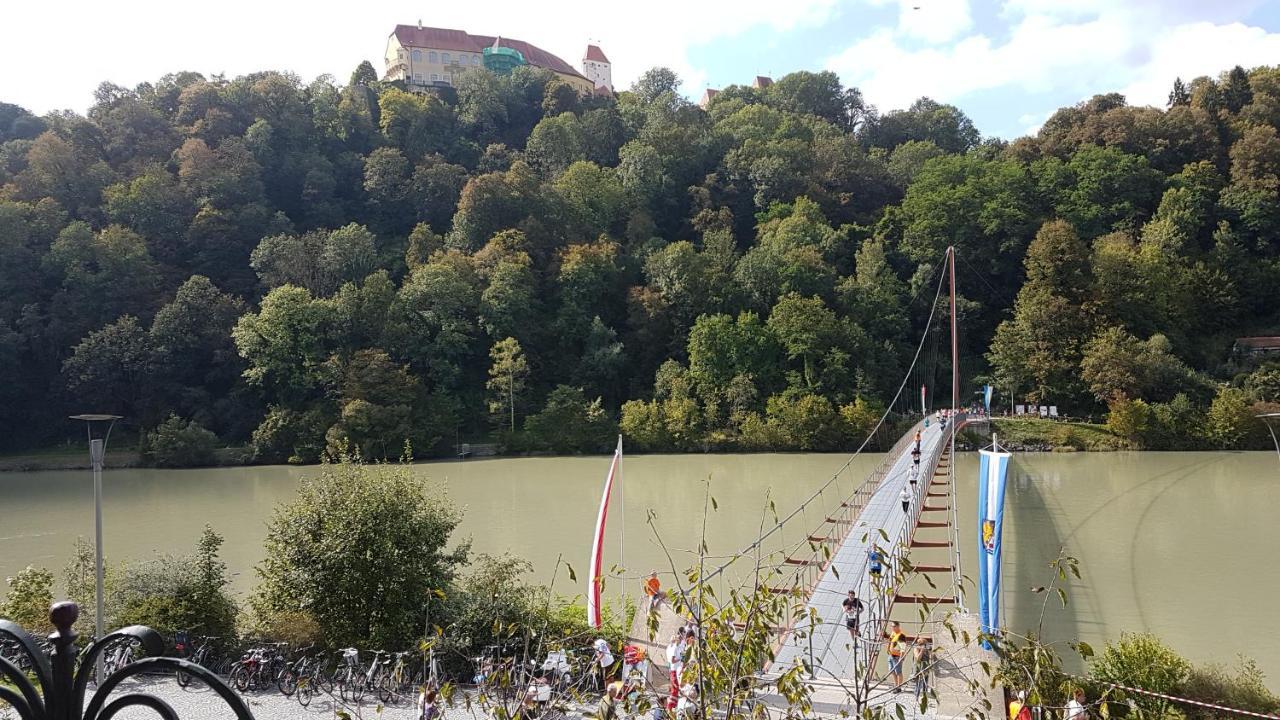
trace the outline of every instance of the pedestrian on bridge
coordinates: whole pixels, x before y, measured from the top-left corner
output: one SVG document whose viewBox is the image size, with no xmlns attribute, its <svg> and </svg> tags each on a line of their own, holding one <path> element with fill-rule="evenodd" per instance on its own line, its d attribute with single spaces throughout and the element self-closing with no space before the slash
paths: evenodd
<svg viewBox="0 0 1280 720">
<path fill-rule="evenodd" d="M 643 587 L 647 603 L 646 611 L 655 612 L 659 607 L 662 601 L 663 595 L 661 588 L 661 584 L 656 571 L 653 571 L 646 579 Z"/>
<path fill-rule="evenodd" d="M 856 597 L 856 593 L 854 589 L 850 589 L 847 596 L 842 602 L 843 611 L 845 623 L 851 638 L 856 641 L 859 635 L 860 619 L 860 615 L 864 606 L 861 600 Z"/>
<path fill-rule="evenodd" d="M 873 583 L 882 575 L 882 554 L 877 546 L 873 545 L 868 551 L 868 570 Z"/>
<path fill-rule="evenodd" d="M 900 499 L 904 513 L 908 513 L 912 497 L 912 492 L 905 486 L 900 493 Z"/>
<path fill-rule="evenodd" d="M 894 621 L 889 632 L 883 633 L 887 641 L 890 672 L 894 679 L 893 693 L 897 694 L 904 683 L 903 668 L 908 638 L 904 633 L 898 621 Z"/>
</svg>

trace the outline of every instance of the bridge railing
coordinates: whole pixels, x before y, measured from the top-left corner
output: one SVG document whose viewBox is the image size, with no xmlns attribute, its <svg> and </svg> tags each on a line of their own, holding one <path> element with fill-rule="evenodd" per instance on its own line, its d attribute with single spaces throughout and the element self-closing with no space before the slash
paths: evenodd
<svg viewBox="0 0 1280 720">
<path fill-rule="evenodd" d="M 711 583 L 723 598 L 729 567 L 760 552 L 763 565 L 772 568 L 786 567 L 795 569 L 788 584 L 804 583 L 805 588 L 816 582 L 825 569 L 823 546 L 838 547 L 867 501 L 891 468 L 895 457 L 902 452 L 920 426 L 919 422 L 900 438 L 873 471 L 851 491 L 844 490 L 853 471 L 852 464 L 872 438 L 868 438 L 847 462 L 821 487 L 785 517 L 780 519 L 759 537 L 728 560 L 706 573 L 702 580 Z M 799 526 L 807 533 L 801 537 L 785 537 L 785 528 Z M 771 582 L 776 586 L 783 584 L 776 575 Z M 806 545 L 812 548 L 811 555 L 803 553 Z"/>
<path fill-rule="evenodd" d="M 871 630 L 863 637 L 874 638 L 873 642 L 860 643 L 855 654 L 855 671 L 864 687 L 869 687 L 882 644 L 880 640 L 888 630 L 891 610 L 901 582 L 907 579 L 906 560 L 923 507 L 928 503 L 928 496 L 940 459 L 950 450 L 953 435 L 966 421 L 965 414 L 956 414 L 949 420 L 949 431 L 921 463 L 921 478 L 916 484 L 909 508 L 898 534 L 899 541 L 886 550 L 885 571 L 870 604 L 868 619 L 862 626 Z M 947 514 L 948 522 L 954 522 L 955 502 L 953 481 L 949 501 L 951 507 Z M 953 451 L 950 457 L 950 467 L 953 476 L 955 459 Z"/>
</svg>

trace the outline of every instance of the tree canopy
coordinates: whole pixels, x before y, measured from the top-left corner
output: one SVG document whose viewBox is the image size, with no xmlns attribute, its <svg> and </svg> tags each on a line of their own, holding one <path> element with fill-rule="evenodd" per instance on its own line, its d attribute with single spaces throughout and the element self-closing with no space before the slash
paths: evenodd
<svg viewBox="0 0 1280 720">
<path fill-rule="evenodd" d="M 1036 135 L 1009 142 L 983 137 L 961 109 L 926 98 L 885 113 L 831 72 L 795 72 L 764 88 L 726 87 L 703 109 L 685 99 L 676 73 L 656 67 L 615 97 L 579 96 L 545 70 L 523 67 L 506 76 L 468 71 L 453 89 L 414 93 L 361 63 L 345 82 L 268 71 L 230 79 L 181 71 L 131 89 L 104 83 L 87 113 L 39 116 L 0 101 L 0 362 L 11 372 L 0 394 L 0 442 L 13 449 L 51 442 L 72 431 L 62 419 L 90 397 L 146 434 L 250 445 L 257 460 L 310 460 L 345 447 L 376 457 L 445 453 L 454 440 L 484 438 L 502 427 L 511 446 L 579 452 L 606 447 L 617 426 L 654 449 L 845 447 L 858 444 L 868 411 L 888 405 L 923 333 L 939 262 L 950 245 L 960 253 L 962 378 L 993 377 L 1002 392 L 1084 416 L 1104 412 L 1118 400 L 1153 402 L 1153 417 L 1183 417 L 1177 398 L 1202 415 L 1218 408 L 1203 442 L 1237 447 L 1253 436 L 1234 425 L 1256 403 L 1275 401 L 1269 367 L 1231 351 L 1236 336 L 1280 334 L 1280 68 L 1236 68 L 1216 78 L 1172 79 L 1168 108 L 1136 107 L 1114 92 L 1057 111 Z"/>
</svg>

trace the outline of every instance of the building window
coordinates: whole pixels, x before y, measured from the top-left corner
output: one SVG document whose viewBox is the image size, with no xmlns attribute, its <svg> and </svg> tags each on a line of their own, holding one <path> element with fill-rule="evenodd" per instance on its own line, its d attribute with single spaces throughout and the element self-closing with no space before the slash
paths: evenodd
<svg viewBox="0 0 1280 720">
<path fill-rule="evenodd" d="M 450 64 L 450 53 L 441 53 L 441 60 L 443 64 Z"/>
<path fill-rule="evenodd" d="M 478 55 L 473 55 L 471 58 L 473 67 L 474 66 L 476 66 L 480 64 L 480 56 Z"/>
<path fill-rule="evenodd" d="M 439 75 L 434 73 L 430 75 L 432 83 L 433 82 L 435 82 L 439 81 Z"/>
<path fill-rule="evenodd" d="M 423 80 L 423 77 L 421 73 L 415 73 L 414 76 L 414 81 L 417 83 L 421 84 Z"/>
<path fill-rule="evenodd" d="M 452 64 L 457 65 L 459 64 L 460 60 L 465 60 L 465 58 L 460 58 L 462 57 L 455 56 L 453 60 Z"/>
<path fill-rule="evenodd" d="M 416 49 L 412 51 L 412 58 L 413 62 L 421 62 L 421 52 Z"/>
<path fill-rule="evenodd" d="M 438 63 L 437 54 L 435 51 L 430 51 L 428 54 L 428 61 L 431 63 Z"/>
<path fill-rule="evenodd" d="M 443 77 L 444 78 L 444 82 L 450 84 L 452 83 L 452 75 L 449 73 L 445 73 Z"/>
</svg>

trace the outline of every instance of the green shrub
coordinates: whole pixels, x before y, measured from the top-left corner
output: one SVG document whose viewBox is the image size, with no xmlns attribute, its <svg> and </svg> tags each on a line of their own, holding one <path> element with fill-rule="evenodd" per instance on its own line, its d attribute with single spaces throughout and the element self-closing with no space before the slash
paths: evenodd
<svg viewBox="0 0 1280 720">
<path fill-rule="evenodd" d="M 326 431 L 334 423 L 334 417 L 327 409 L 317 406 L 304 411 L 300 411 L 273 406 L 257 428 L 253 431 L 251 445 L 255 461 L 273 463 L 285 462 L 294 463 L 314 463 L 321 458 L 326 447 Z"/>
<path fill-rule="evenodd" d="M 1138 442 L 1149 430 L 1151 422 L 1151 408 L 1144 400 L 1130 400 L 1124 397 L 1117 397 L 1110 402 L 1107 426 L 1111 432 L 1132 442 Z"/>
<path fill-rule="evenodd" d="M 160 467 L 180 467 L 205 466 L 213 464 L 218 443 L 217 436 L 194 421 L 184 421 L 176 415 L 172 415 L 148 434 L 146 439 L 147 455 L 153 464 Z"/>
<path fill-rule="evenodd" d="M 1234 674 L 1224 666 L 1213 664 L 1193 668 L 1184 682 L 1180 694 L 1190 698 L 1264 714 L 1276 714 L 1280 709 L 1280 699 L 1266 687 L 1264 674 L 1252 659 L 1239 657 L 1239 665 Z M 1222 716 L 1215 711 L 1184 705 L 1183 710 L 1190 720 L 1213 720 Z"/>
<path fill-rule="evenodd" d="M 582 388 L 560 385 L 549 394 L 542 411 L 525 419 L 525 428 L 529 441 L 534 448 L 546 450 L 574 452 L 600 452 L 609 448 L 615 427 L 603 410 L 601 399 L 587 400 Z"/>
<path fill-rule="evenodd" d="M 1206 416 L 1204 430 L 1207 440 L 1215 447 L 1223 449 L 1236 449 L 1242 447 L 1254 426 L 1259 423 L 1252 411 L 1247 393 L 1242 389 L 1223 386 L 1219 390 L 1212 403 Z"/>
<path fill-rule="evenodd" d="M 231 637 L 235 635 L 236 604 L 228 589 L 229 581 L 225 565 L 218 557 L 223 538 L 206 525 L 194 554 L 180 557 L 162 556 L 149 561 L 125 565 L 114 574 L 107 588 L 108 608 L 112 625 L 121 626 L 137 624 L 146 625 L 169 637 L 181 630 L 189 630 L 198 634 Z"/>
<path fill-rule="evenodd" d="M 0 616 L 9 618 L 37 637 L 53 630 L 48 616 L 53 600 L 53 574 L 46 569 L 28 566 L 15 576 L 6 578 L 9 589 L 0 606 Z"/>
<path fill-rule="evenodd" d="M 1187 679 L 1191 668 L 1190 663 L 1164 644 L 1155 635 L 1123 633 L 1119 641 L 1109 644 L 1092 665 L 1089 675 L 1100 681 L 1141 688 L 1159 693 L 1175 694 Z M 1175 707 L 1167 701 L 1151 696 L 1137 695 L 1130 698 L 1143 718 L 1164 718 Z"/>
<path fill-rule="evenodd" d="M 368 466 L 344 457 L 337 463 L 323 465 L 318 476 L 301 481 L 295 498 L 278 506 L 268 526 L 264 558 L 257 567 L 261 582 L 252 601 L 255 616 L 268 620 L 282 613 L 304 611 L 315 617 L 329 646 L 404 648 L 421 635 L 431 596 L 451 583 L 456 568 L 464 561 L 467 547 L 448 550 L 449 539 L 462 516 L 437 487 L 413 476 L 407 466 Z"/>
</svg>

